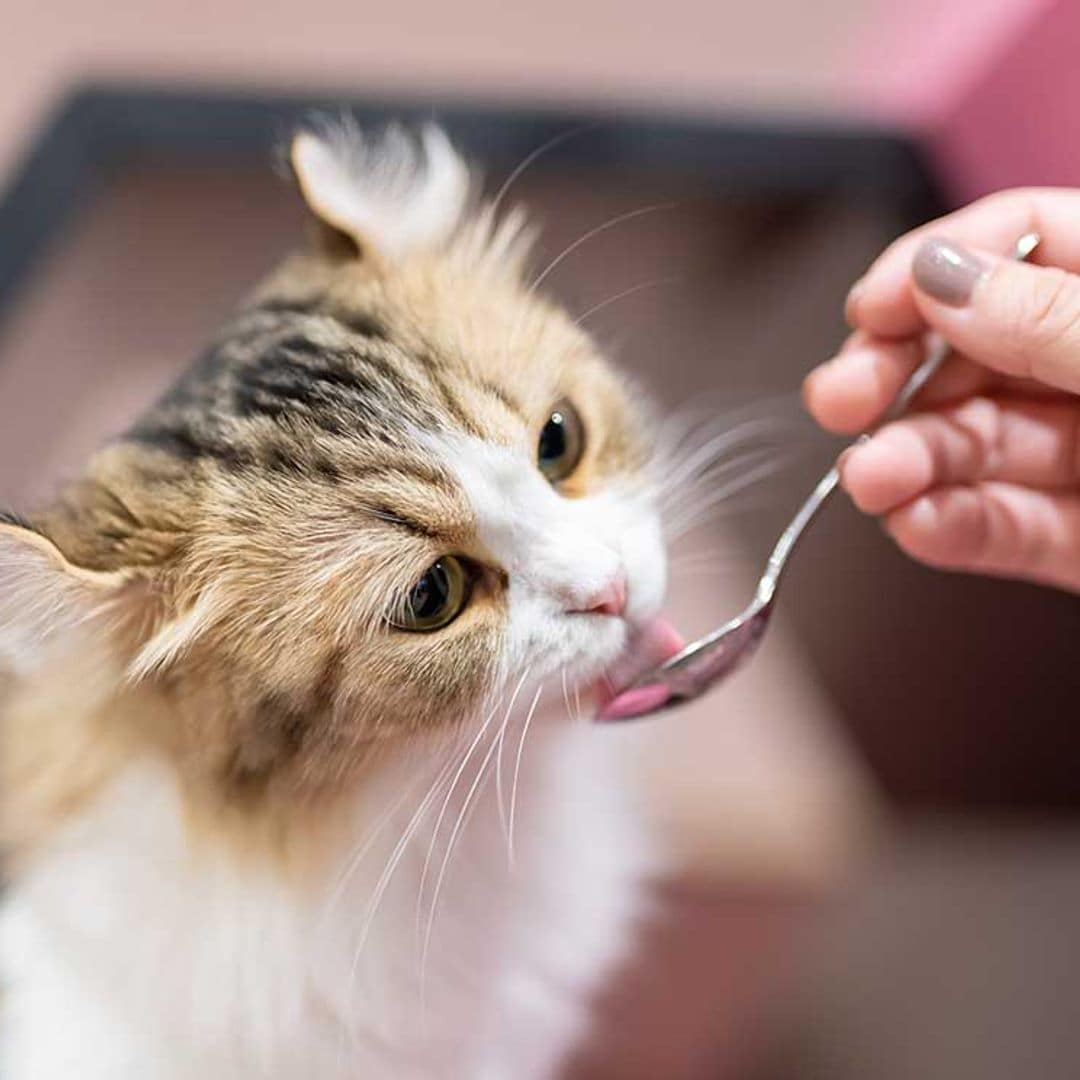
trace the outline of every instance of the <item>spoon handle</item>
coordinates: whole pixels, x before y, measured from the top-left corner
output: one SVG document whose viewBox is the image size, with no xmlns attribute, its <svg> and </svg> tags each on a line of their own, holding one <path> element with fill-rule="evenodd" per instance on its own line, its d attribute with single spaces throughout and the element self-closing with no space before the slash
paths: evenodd
<svg viewBox="0 0 1080 1080">
<path fill-rule="evenodd" d="M 773 548 L 755 593 L 755 604 L 760 607 L 771 601 L 789 557 L 812 520 L 839 484 L 839 469 L 834 465 L 821 479 L 793 517 Z M 915 397 L 939 370 L 951 352 L 950 344 L 935 333 L 931 337 L 927 356 L 901 387 L 883 417 L 875 427 L 857 438 L 855 445 L 867 440 L 872 432 L 903 414 Z M 1034 232 L 1022 234 L 1014 246 L 1012 257 L 1019 262 L 1027 260 L 1039 244 L 1040 236 Z"/>
</svg>

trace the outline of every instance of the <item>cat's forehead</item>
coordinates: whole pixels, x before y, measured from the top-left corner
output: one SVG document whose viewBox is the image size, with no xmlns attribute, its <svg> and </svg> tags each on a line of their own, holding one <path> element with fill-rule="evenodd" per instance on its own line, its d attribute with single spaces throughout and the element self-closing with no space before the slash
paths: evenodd
<svg viewBox="0 0 1080 1080">
<path fill-rule="evenodd" d="M 324 310 L 334 310 L 341 319 L 392 342 L 402 353 L 474 382 L 479 392 L 511 399 L 530 414 L 550 405 L 553 392 L 572 388 L 578 373 L 605 366 L 592 341 L 559 306 L 536 294 L 516 273 L 496 273 L 482 263 L 462 260 L 452 248 L 449 252 L 420 255 L 374 272 L 362 264 L 348 265 L 326 282 L 322 293 Z"/>
<path fill-rule="evenodd" d="M 554 402 L 564 394 L 611 396 L 617 390 L 587 338 L 560 311 L 513 284 L 462 273 L 450 260 L 425 259 L 381 275 L 346 270 L 331 275 L 296 272 L 278 281 L 237 317 L 165 397 L 131 430 L 130 437 L 182 457 L 211 459 L 227 467 L 263 466 L 333 471 L 342 455 L 355 454 L 365 446 L 397 451 L 415 431 L 450 431 L 504 444 L 526 445 Z"/>
</svg>

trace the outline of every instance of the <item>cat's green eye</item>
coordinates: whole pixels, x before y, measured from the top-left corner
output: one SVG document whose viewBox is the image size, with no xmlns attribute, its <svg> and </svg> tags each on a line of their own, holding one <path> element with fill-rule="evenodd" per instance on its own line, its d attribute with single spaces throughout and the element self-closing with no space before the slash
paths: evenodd
<svg viewBox="0 0 1080 1080">
<path fill-rule="evenodd" d="M 538 443 L 537 460 L 538 466 L 546 478 L 553 484 L 566 480 L 579 465 L 585 448 L 584 426 L 574 406 L 564 399 L 554 407 L 541 431 Z"/>
<path fill-rule="evenodd" d="M 402 630 L 428 632 L 444 628 L 457 617 L 467 604 L 471 588 L 471 576 L 462 560 L 454 556 L 444 556 L 432 565 L 412 587 L 402 607 L 390 619 L 391 624 Z"/>
</svg>

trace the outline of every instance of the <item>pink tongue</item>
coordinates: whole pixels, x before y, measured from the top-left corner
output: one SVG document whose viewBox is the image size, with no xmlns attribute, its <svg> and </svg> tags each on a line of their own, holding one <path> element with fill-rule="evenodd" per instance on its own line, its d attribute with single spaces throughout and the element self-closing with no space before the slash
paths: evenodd
<svg viewBox="0 0 1080 1080">
<path fill-rule="evenodd" d="M 628 689 L 639 676 L 678 653 L 684 647 L 684 639 L 666 618 L 658 616 L 640 628 L 631 640 L 625 653 L 606 671 L 599 681 L 596 690 L 598 705 L 597 719 L 606 720 L 623 719 L 648 712 L 664 703 L 669 695 L 667 689 L 660 684 Z"/>
</svg>

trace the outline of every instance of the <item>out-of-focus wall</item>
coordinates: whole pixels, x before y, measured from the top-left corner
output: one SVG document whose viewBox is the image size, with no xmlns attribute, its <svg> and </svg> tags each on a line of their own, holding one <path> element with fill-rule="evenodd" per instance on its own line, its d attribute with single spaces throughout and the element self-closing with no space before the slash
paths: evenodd
<svg viewBox="0 0 1080 1080">
<path fill-rule="evenodd" d="M 887 0 L 759 0 L 751 5 L 735 0 L 550 0 L 540 3 L 511 0 L 402 0 L 380 4 L 350 0 L 188 0 L 168 3 L 131 0 L 55 0 L 39 5 L 12 2 L 3 7 L 3 63 L 0 67 L 0 177 L 4 176 L 48 103 L 76 78 L 88 74 L 168 79 L 318 86 L 504 98 L 585 99 L 698 108 L 776 108 L 800 110 L 845 106 L 846 53 Z"/>
</svg>

